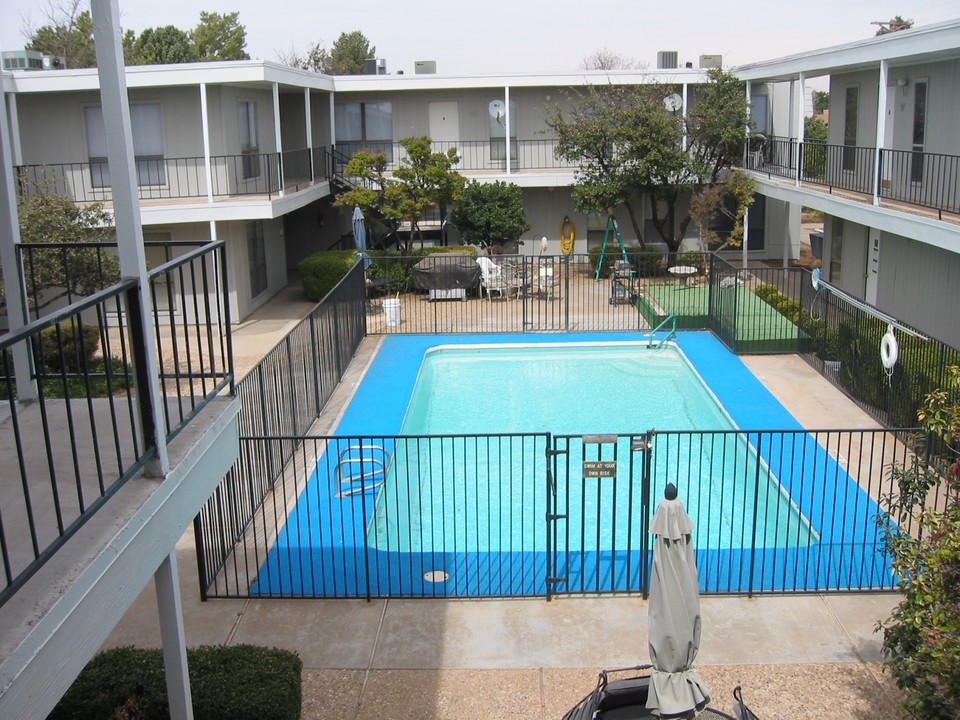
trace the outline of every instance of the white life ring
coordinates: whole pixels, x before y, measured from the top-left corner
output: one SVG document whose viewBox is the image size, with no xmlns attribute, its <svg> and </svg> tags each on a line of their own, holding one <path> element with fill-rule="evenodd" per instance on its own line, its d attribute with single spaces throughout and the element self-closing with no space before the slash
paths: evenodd
<svg viewBox="0 0 960 720">
<path fill-rule="evenodd" d="M 811 274 L 811 283 L 814 290 L 820 290 L 821 274 L 821 268 L 814 268 Z"/>
<path fill-rule="evenodd" d="M 880 356 L 883 367 L 891 371 L 897 362 L 899 350 L 897 341 L 892 326 L 888 326 L 888 330 L 881 339 L 880 348 Z"/>
</svg>

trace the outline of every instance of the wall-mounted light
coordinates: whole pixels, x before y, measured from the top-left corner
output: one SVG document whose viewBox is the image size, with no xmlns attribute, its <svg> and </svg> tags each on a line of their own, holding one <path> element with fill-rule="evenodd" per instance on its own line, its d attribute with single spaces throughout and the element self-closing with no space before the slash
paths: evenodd
<svg viewBox="0 0 960 720">
<path fill-rule="evenodd" d="M 902 88 L 907 86 L 909 82 L 908 78 L 904 77 L 901 77 L 897 79 L 897 85 Z"/>
</svg>

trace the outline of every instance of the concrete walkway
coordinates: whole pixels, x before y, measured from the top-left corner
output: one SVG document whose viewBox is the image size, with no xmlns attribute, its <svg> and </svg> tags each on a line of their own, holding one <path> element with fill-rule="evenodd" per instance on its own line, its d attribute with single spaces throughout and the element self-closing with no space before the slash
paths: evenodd
<svg viewBox="0 0 960 720">
<path fill-rule="evenodd" d="M 565 597 L 553 600 L 380 600 L 376 601 L 246 600 L 199 601 L 195 549 L 191 530 L 177 546 L 188 645 L 255 643 L 295 650 L 304 662 L 303 718 L 466 720 L 502 718 L 557 719 L 594 686 L 598 670 L 647 662 L 647 607 L 640 597 Z M 697 667 L 714 694 L 713 706 L 730 713 L 733 687 L 742 684 L 745 701 L 762 720 L 777 718 L 895 718 L 896 687 L 881 670 L 881 637 L 873 631 L 899 600 L 895 594 L 741 597 L 709 597 L 702 599 L 703 639 Z M 860 410 L 795 356 L 756 356 L 744 358 L 747 365 L 804 425 L 820 427 L 873 427 Z M 311 307 L 293 287 L 242 323 L 234 335 L 238 377 L 248 371 L 248 360 L 268 351 Z M 160 647 L 160 635 L 153 587 L 149 585 L 106 644 Z"/>
</svg>

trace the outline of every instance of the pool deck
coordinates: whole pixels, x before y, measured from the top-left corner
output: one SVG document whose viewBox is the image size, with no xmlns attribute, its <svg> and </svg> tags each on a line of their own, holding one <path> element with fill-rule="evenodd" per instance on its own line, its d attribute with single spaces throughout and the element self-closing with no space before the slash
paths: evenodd
<svg viewBox="0 0 960 720">
<path fill-rule="evenodd" d="M 558 718 L 593 687 L 599 670 L 648 662 L 646 602 L 639 597 L 565 597 L 553 600 L 328 600 L 199 600 L 193 530 L 178 542 L 177 553 L 187 641 L 189 645 L 251 643 L 295 650 L 303 660 L 303 718 L 388 719 Z M 881 637 L 874 632 L 877 621 L 888 616 L 899 596 L 884 594 L 702 598 L 703 636 L 697 667 L 714 694 L 713 706 L 730 713 L 733 687 L 742 684 L 745 701 L 760 718 L 895 718 L 896 688 L 889 675 L 881 673 Z M 809 427 L 877 427 L 850 401 L 796 356 L 745 356 L 742 361 L 801 423 Z M 238 376 L 242 374 L 311 308 L 292 287 L 236 328 L 234 340 Z M 149 584 L 105 645 L 160 646 L 160 633 L 153 587 Z M 369 336 L 314 432 L 323 433 L 332 429 L 381 341 Z"/>
</svg>

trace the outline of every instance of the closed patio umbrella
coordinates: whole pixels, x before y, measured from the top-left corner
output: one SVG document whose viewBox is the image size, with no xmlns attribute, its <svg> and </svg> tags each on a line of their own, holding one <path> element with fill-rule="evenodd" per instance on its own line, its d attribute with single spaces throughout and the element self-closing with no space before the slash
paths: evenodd
<svg viewBox="0 0 960 720">
<path fill-rule="evenodd" d="M 709 691 L 697 672 L 691 668 L 699 649 L 701 622 L 698 583 L 692 540 L 693 523 L 677 496 L 676 486 L 668 483 L 664 498 L 658 507 L 649 529 L 654 536 L 648 614 L 649 653 L 653 667 L 647 704 L 648 708 L 656 710 L 660 717 L 693 718 L 710 700 Z"/>
<path fill-rule="evenodd" d="M 367 249 L 366 242 L 366 231 L 363 213 L 359 206 L 355 206 L 352 218 L 352 226 L 355 243 L 358 252 L 363 259 L 365 271 L 369 267 L 370 261 L 366 254 Z"/>
</svg>

